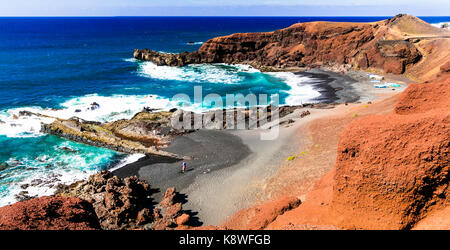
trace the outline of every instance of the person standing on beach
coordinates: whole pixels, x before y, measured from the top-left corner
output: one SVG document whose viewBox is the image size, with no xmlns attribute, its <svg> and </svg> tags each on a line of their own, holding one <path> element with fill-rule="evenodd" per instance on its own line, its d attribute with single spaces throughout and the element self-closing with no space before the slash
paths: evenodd
<svg viewBox="0 0 450 250">
<path fill-rule="evenodd" d="M 183 174 L 186 170 L 186 162 L 183 162 L 182 165 L 182 169 L 181 170 Z"/>
</svg>

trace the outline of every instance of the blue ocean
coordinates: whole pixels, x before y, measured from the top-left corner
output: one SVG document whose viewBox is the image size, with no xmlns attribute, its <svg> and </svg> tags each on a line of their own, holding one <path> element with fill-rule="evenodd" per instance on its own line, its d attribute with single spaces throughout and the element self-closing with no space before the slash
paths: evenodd
<svg viewBox="0 0 450 250">
<path fill-rule="evenodd" d="M 18 113 L 23 110 L 33 111 L 55 117 L 69 118 L 75 115 L 87 120 L 110 121 L 131 117 L 145 107 L 166 109 L 178 106 L 176 100 L 171 99 L 175 94 L 182 93 L 193 96 L 193 86 L 202 86 L 204 95 L 209 93 L 226 94 L 279 94 L 281 104 L 297 104 L 318 98 L 319 92 L 308 84 L 312 80 L 289 73 L 263 73 L 243 65 L 193 65 L 180 68 L 161 67 L 149 62 L 140 62 L 133 59 L 133 49 L 144 48 L 171 53 L 197 50 L 207 39 L 238 32 L 257 32 L 270 31 L 286 27 L 298 22 L 327 21 L 369 22 L 381 20 L 389 17 L 95 17 L 43 18 L 0 18 L 0 206 L 15 202 L 22 191 L 31 196 L 52 194 L 57 183 L 71 183 L 85 178 L 96 171 L 121 166 L 140 157 L 139 155 L 126 155 L 106 149 L 84 145 L 41 133 L 40 126 L 53 120 L 36 117 L 19 117 Z M 450 17 L 420 17 L 426 22 L 437 24 L 450 21 Z M 84 111 L 93 102 L 100 103 L 100 108 L 93 111 Z M 192 107 L 203 111 L 209 107 Z M 84 112 L 75 113 L 76 109 Z"/>
</svg>

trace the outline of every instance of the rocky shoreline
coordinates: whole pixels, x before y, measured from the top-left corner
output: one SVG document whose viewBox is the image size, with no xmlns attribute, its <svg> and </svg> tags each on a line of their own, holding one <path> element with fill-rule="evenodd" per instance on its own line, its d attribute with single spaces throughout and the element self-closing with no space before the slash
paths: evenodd
<svg viewBox="0 0 450 250">
<path fill-rule="evenodd" d="M 210 39 L 195 52 L 169 55 L 148 50 L 135 50 L 135 59 L 151 61 L 157 65 L 182 66 L 192 63 L 206 63 L 249 64 L 262 71 L 297 68 L 323 68 L 338 72 L 346 72 L 351 69 L 388 74 L 404 75 L 419 82 L 432 83 L 415 85 L 408 88 L 391 114 L 365 117 L 349 124 L 340 137 L 336 163 L 334 170 L 318 182 L 304 204 L 299 202 L 292 208 L 291 199 L 277 201 L 243 211 L 233 229 L 249 229 L 248 221 L 260 221 L 259 229 L 272 229 L 307 228 L 311 225 L 319 228 L 371 229 L 410 229 L 430 215 L 439 214 L 448 207 L 448 132 L 448 112 L 441 109 L 449 105 L 442 97 L 447 92 L 450 55 L 448 51 L 448 32 L 437 29 L 415 17 L 407 15 L 398 15 L 393 18 L 383 21 L 368 24 L 323 22 L 296 24 L 288 28 L 272 32 L 260 33 L 244 33 Z M 426 92 L 433 97 L 425 98 Z M 448 215 L 443 220 L 448 221 Z"/>
<path fill-rule="evenodd" d="M 415 17 L 405 15 L 398 15 L 390 19 L 374 23 L 339 23 L 319 22 L 295 24 L 287 28 L 271 32 L 259 33 L 241 33 L 210 39 L 201 46 L 199 50 L 191 53 L 186 52 L 178 54 L 161 53 L 147 49 L 135 49 L 134 56 L 137 60 L 151 61 L 160 66 L 184 66 L 188 64 L 208 63 L 249 64 L 262 71 L 273 71 L 292 68 L 310 68 L 323 67 L 334 70 L 344 71 L 350 68 L 357 69 L 366 69 L 370 68 L 382 70 L 386 73 L 402 74 L 419 61 L 423 56 L 413 43 L 420 42 L 420 38 L 412 39 L 401 34 L 391 32 L 393 26 L 412 21 L 417 22 L 423 22 Z M 429 25 L 425 23 L 421 25 Z"/>
<path fill-rule="evenodd" d="M 145 50 L 135 50 L 134 57 L 140 60 L 152 61 L 158 65 L 181 66 L 193 63 L 245 63 L 264 71 L 294 68 L 324 68 L 339 72 L 345 72 L 351 69 L 398 74 L 418 79 L 429 80 L 426 84 L 412 84 L 399 98 L 393 111 L 377 115 L 369 115 L 360 119 L 353 113 L 355 120 L 348 124 L 340 135 L 336 161 L 333 170 L 318 181 L 305 200 L 293 196 L 241 211 L 233 222 L 233 229 L 309 229 L 312 225 L 319 228 L 370 229 L 410 229 L 420 222 L 448 207 L 449 130 L 448 93 L 450 66 L 450 53 L 438 49 L 448 48 L 449 43 L 443 32 L 413 16 L 399 15 L 390 19 L 374 23 L 340 23 L 320 22 L 296 24 L 285 29 L 263 33 L 244 33 L 211 39 L 200 47 L 199 51 L 190 53 L 168 54 Z M 157 205 L 151 197 L 153 191 L 147 182 L 134 177 L 120 178 L 104 171 L 69 186 L 60 186 L 57 195 L 28 200 L 0 208 L 0 229 L 187 229 L 192 221 L 188 212 L 184 211 L 175 189 L 169 187 Z M 96 123 L 75 118 L 67 119 L 56 119 L 53 123 L 43 126 L 43 132 L 97 146 L 106 147 L 127 153 L 140 152 L 152 157 L 165 157 L 175 161 L 189 158 L 164 150 L 178 135 L 187 135 L 195 130 L 176 130 L 170 124 L 171 117 L 186 114 L 181 110 L 151 112 L 144 110 L 131 119 L 107 123 Z M 273 110 L 270 106 L 263 110 L 270 118 L 277 111 L 282 119 L 300 108 L 311 107 L 333 108 L 334 103 L 281 107 Z M 243 115 L 246 127 L 256 124 L 270 129 L 270 124 L 259 119 L 251 120 L 250 110 L 234 109 L 234 113 Z M 206 128 L 225 128 L 236 125 L 236 119 L 230 124 L 210 118 Z M 222 110 L 225 117 L 230 110 Z M 448 213 L 441 219 L 448 221 Z M 212 112 L 199 115 L 211 116 Z"/>
<path fill-rule="evenodd" d="M 157 230 L 179 229 L 187 227 L 190 216 L 182 211 L 182 203 L 178 202 L 178 194 L 174 188 L 167 189 L 159 203 L 155 203 L 150 196 L 154 191 L 148 183 L 140 180 L 136 177 L 118 178 L 106 170 L 89 177 L 87 181 L 81 181 L 68 185 L 60 185 L 55 195 L 42 197 L 20 202 L 0 208 L 0 230 L 32 229 L 37 230 L 65 230 L 69 229 L 84 230 L 130 230 L 134 229 Z M 30 211 L 28 206 L 32 206 Z"/>
<path fill-rule="evenodd" d="M 66 120 L 62 119 L 57 119 L 50 124 L 43 124 L 41 132 L 54 135 L 71 140 L 94 146 L 107 148 L 121 152 L 128 153 L 139 153 L 177 158 L 181 157 L 159 149 L 165 147 L 170 142 L 170 138 L 175 135 L 187 131 L 178 131 L 170 130 L 169 122 L 172 112 L 149 112 L 145 110 L 135 115 L 131 120 L 122 120 L 106 123 L 87 121 L 74 117 Z M 155 132 L 158 128 L 158 133 Z"/>
<path fill-rule="evenodd" d="M 308 104 L 293 106 L 283 106 L 274 108 L 269 106 L 259 110 L 256 116 L 252 115 L 253 109 L 249 108 L 245 109 L 225 109 L 219 112 L 224 116 L 223 120 L 214 118 L 217 111 L 210 111 L 203 113 L 197 113 L 174 109 L 170 111 L 152 111 L 144 110 L 138 113 L 132 119 L 104 123 L 88 121 L 75 117 L 68 119 L 57 119 L 53 122 L 49 124 L 43 124 L 41 132 L 54 135 L 74 141 L 94 146 L 107 148 L 128 154 L 135 153 L 141 153 L 161 157 L 166 157 L 176 159 L 182 159 L 185 157 L 162 150 L 168 146 L 173 139 L 177 136 L 193 132 L 200 128 L 194 128 L 194 117 L 199 117 L 202 122 L 202 128 L 209 129 L 230 129 L 230 127 L 242 127 L 248 129 L 259 128 L 272 121 L 272 115 L 277 114 L 280 119 L 300 108 L 307 107 L 324 107 L 331 104 Z M 187 122 L 191 125 L 192 129 L 176 128 L 170 123 L 174 119 L 182 120 L 187 115 L 192 119 Z M 239 117 L 245 118 L 242 121 L 236 118 Z M 26 113 L 22 115 L 39 115 Z"/>
<path fill-rule="evenodd" d="M 142 154 L 146 155 L 140 161 L 128 164 L 119 170 L 114 170 L 115 174 L 125 177 L 139 174 L 134 167 L 162 162 L 171 162 L 175 164 L 182 160 L 187 161 L 193 160 L 191 155 L 181 154 L 179 150 L 167 150 L 168 146 L 178 137 L 199 131 L 196 129 L 177 129 L 172 126 L 171 121 L 174 117 L 182 119 L 184 115 L 196 116 L 209 122 L 203 124 L 205 129 L 219 130 L 228 130 L 232 127 L 241 126 L 246 129 L 271 129 L 265 124 L 273 122 L 271 116 L 276 113 L 280 120 L 280 125 L 292 123 L 292 119 L 283 119 L 299 109 L 310 108 L 331 108 L 339 102 L 344 102 L 358 99 L 358 95 L 344 82 L 340 81 L 342 76 L 334 77 L 325 72 L 318 72 L 310 73 L 302 72 L 298 74 L 306 74 L 318 82 L 318 88 L 323 89 L 320 99 L 314 100 L 320 102 L 293 106 L 282 106 L 273 110 L 271 105 L 259 110 L 255 120 L 251 114 L 255 110 L 238 108 L 221 110 L 225 120 L 221 124 L 220 120 L 210 119 L 215 115 L 216 111 L 197 113 L 174 109 L 168 111 L 154 110 L 146 108 L 136 114 L 130 119 L 124 119 L 105 123 L 84 120 L 75 116 L 68 119 L 64 119 L 27 111 L 20 111 L 17 115 L 17 119 L 33 117 L 50 118 L 55 121 L 48 124 L 41 123 L 41 133 L 53 135 L 73 141 L 93 146 L 105 148 L 128 154 Z M 14 197 L 19 201 L 24 201 L 36 198 L 38 196 L 30 195 L 26 190 L 27 188 L 44 184 L 53 188 L 59 180 L 59 175 L 48 179 L 35 179 L 32 183 L 21 185 L 22 191 Z M 341 92 L 351 96 L 350 98 L 340 96 L 337 92 Z M 225 119 L 233 114 L 235 119 Z M 238 122 L 237 117 L 243 117 L 243 121 Z M 0 167 L 7 168 L 6 162 Z M 70 148 L 60 148 L 64 150 L 73 150 Z M 161 198 L 161 194 L 157 194 L 156 198 Z M 305 111 L 302 117 L 308 115 Z M 163 185 L 164 189 L 171 187 Z M 259 120 L 258 117 L 266 117 Z M 191 125 L 194 125 L 192 117 Z"/>
</svg>

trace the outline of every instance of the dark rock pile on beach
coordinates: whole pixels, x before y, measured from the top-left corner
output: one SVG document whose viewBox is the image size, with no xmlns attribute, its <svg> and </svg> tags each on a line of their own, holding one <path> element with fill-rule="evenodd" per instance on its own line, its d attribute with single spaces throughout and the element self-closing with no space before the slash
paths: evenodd
<svg viewBox="0 0 450 250">
<path fill-rule="evenodd" d="M 87 181 L 78 182 L 71 185 L 61 187 L 57 194 L 64 197 L 76 197 L 85 200 L 90 203 L 93 207 L 101 228 L 107 230 L 138 229 L 155 229 L 162 230 L 172 228 L 186 224 L 188 219 L 182 222 L 184 224 L 177 225 L 177 219 L 181 216 L 185 217 L 182 212 L 182 204 L 174 202 L 177 194 L 173 188 L 167 190 L 162 201 L 155 205 L 151 197 L 152 191 L 149 184 L 144 181 L 140 181 L 137 177 L 118 178 L 107 171 L 103 171 L 89 177 Z"/>
<path fill-rule="evenodd" d="M 177 227 L 179 229 L 184 229 L 188 228 L 187 224 L 188 224 L 190 217 L 188 214 L 182 212 L 182 204 L 175 202 L 177 194 L 174 188 L 170 188 L 166 190 L 166 191 L 161 202 L 156 206 L 153 212 L 154 223 L 152 228 L 156 230 L 163 230 L 169 228 Z"/>
<path fill-rule="evenodd" d="M 273 106 L 269 106 L 257 108 L 256 107 L 244 109 L 243 108 L 225 109 L 205 112 L 203 113 L 195 113 L 190 111 L 178 110 L 174 113 L 172 117 L 183 122 L 185 117 L 189 117 L 192 119 L 186 122 L 190 123 L 191 127 L 195 129 L 195 119 L 198 118 L 201 122 L 201 128 L 218 130 L 225 129 L 254 129 L 263 127 L 266 124 L 289 115 L 298 109 L 308 107 L 324 108 L 325 107 L 331 107 L 335 104 L 328 104 L 323 103 L 319 104 L 309 104 L 277 107 Z M 307 115 L 304 114 L 300 117 L 302 118 Z"/>
<path fill-rule="evenodd" d="M 407 15 L 398 15 L 390 19 L 373 23 L 352 23 L 316 22 L 295 24 L 287 28 L 271 32 L 259 33 L 239 33 L 211 39 L 206 42 L 196 51 L 191 53 L 171 54 L 161 53 L 149 50 L 135 50 L 134 55 L 136 59 L 154 62 L 158 65 L 179 66 L 194 63 L 220 63 L 237 64 L 242 63 L 249 64 L 263 71 L 271 71 L 293 67 L 323 67 L 340 71 L 345 71 L 350 68 L 363 69 L 371 68 L 381 70 L 387 73 L 401 74 L 407 71 L 414 72 L 420 59 L 436 52 L 421 49 L 428 46 L 431 41 L 414 37 L 417 30 L 425 34 L 435 34 L 449 35 L 444 31 L 434 27 L 415 17 Z M 423 64 L 419 68 L 424 68 Z"/>
<path fill-rule="evenodd" d="M 187 228 L 190 216 L 182 211 L 182 203 L 176 202 L 177 194 L 174 188 L 168 189 L 160 203 L 156 204 L 151 197 L 152 191 L 149 184 L 144 181 L 140 181 L 137 177 L 118 178 L 106 170 L 89 177 L 87 181 L 76 182 L 69 186 L 61 185 L 55 196 L 48 196 L 17 203 L 0 208 L 0 229 L 13 230 L 17 229 L 26 230 L 85 230 L 89 229 L 120 230 L 140 229 L 149 230 L 166 230 L 178 228 Z"/>
</svg>

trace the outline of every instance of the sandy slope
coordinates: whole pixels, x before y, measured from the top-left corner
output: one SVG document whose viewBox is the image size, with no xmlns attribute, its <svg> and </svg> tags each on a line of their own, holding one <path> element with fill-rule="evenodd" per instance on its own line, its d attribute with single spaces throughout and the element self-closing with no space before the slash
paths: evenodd
<svg viewBox="0 0 450 250">
<path fill-rule="evenodd" d="M 221 225 L 225 228 L 238 229 L 253 228 L 276 229 L 329 229 L 333 227 L 340 227 L 348 229 L 448 229 L 448 146 L 449 140 L 448 101 L 450 62 L 441 68 L 440 76 L 428 84 L 413 84 L 402 94 L 389 97 L 369 105 L 350 105 L 341 109 L 333 115 L 307 123 L 305 129 L 298 133 L 311 136 L 313 144 L 307 154 L 280 169 L 269 181 L 271 200 L 239 212 Z M 301 205 L 295 207 L 291 206 L 293 194 L 301 197 Z"/>
<path fill-rule="evenodd" d="M 363 102 L 357 104 L 339 105 L 329 109 L 309 108 L 300 109 L 283 119 L 294 119 L 295 123 L 280 126 L 280 135 L 275 141 L 260 141 L 260 131 L 234 131 L 230 133 L 241 138 L 242 142 L 253 152 L 245 159 L 234 166 L 198 176 L 193 184 L 180 192 L 188 195 L 186 208 L 198 212 L 198 216 L 204 225 L 219 225 L 225 220 L 232 218 L 237 211 L 265 201 L 269 201 L 292 194 L 302 199 L 306 193 L 310 191 L 315 181 L 331 170 L 335 161 L 338 133 L 351 121 L 368 114 L 388 112 L 392 111 L 395 95 L 403 90 L 406 86 L 395 91 L 391 89 L 375 89 L 367 77 L 367 73 L 359 72 L 351 72 L 352 77 L 358 77 L 358 82 L 353 84 L 352 90 L 364 95 Z M 386 98 L 390 100 L 384 104 L 366 104 Z M 309 110 L 312 115 L 300 118 L 301 111 Z M 287 157 L 296 156 L 294 160 L 288 162 Z M 232 229 L 234 225 L 224 224 Z M 292 203 L 292 199 L 287 201 Z"/>
<path fill-rule="evenodd" d="M 294 195 L 303 202 L 309 199 L 307 194 L 311 191 L 316 181 L 331 171 L 334 166 L 336 159 L 339 134 L 349 122 L 371 114 L 378 114 L 391 112 L 397 99 L 397 94 L 388 92 L 379 97 L 379 101 L 369 104 L 364 103 L 358 104 L 341 105 L 333 109 L 327 110 L 317 110 L 316 113 L 307 119 L 297 123 L 295 129 L 295 137 L 302 142 L 294 154 L 297 158 L 289 162 L 283 162 L 281 167 L 271 176 L 261 181 L 260 198 L 256 204 L 262 204 L 262 210 L 271 206 L 271 204 L 265 204 L 265 202 L 273 201 Z M 231 217 L 228 221 L 224 221 L 221 226 L 228 228 L 241 229 L 246 228 L 246 223 L 249 213 L 241 213 Z M 291 212 L 286 212 L 285 221 L 279 223 L 283 226 L 290 223 L 297 224 L 295 219 L 288 215 Z M 315 216 L 302 225 L 310 224 L 311 226 L 324 225 L 315 220 L 319 219 Z M 326 191 L 318 197 L 326 198 L 331 195 L 331 190 L 324 190 Z M 303 204 L 297 209 L 308 211 L 308 207 L 305 208 Z M 321 203 L 324 201 L 320 200 L 316 202 Z M 294 215 L 297 217 L 298 213 Z"/>
<path fill-rule="evenodd" d="M 185 207 L 198 212 L 198 216 L 205 225 L 217 225 L 229 216 L 241 209 L 245 208 L 251 205 L 256 201 L 265 198 L 261 197 L 261 190 L 265 190 L 264 181 L 277 171 L 282 162 L 300 147 L 309 143 L 307 138 L 303 138 L 297 134 L 297 130 L 304 124 L 314 119 L 328 115 L 334 112 L 333 110 L 312 109 L 308 109 L 312 114 L 304 118 L 299 118 L 300 110 L 288 118 L 299 119 L 293 126 L 280 128 L 280 136 L 274 141 L 260 141 L 260 131 L 235 131 L 231 133 L 240 137 L 243 143 L 249 147 L 252 152 L 246 159 L 231 167 L 212 172 L 210 174 L 197 177 L 194 183 L 187 188 L 179 192 L 188 194 L 188 202 Z"/>
</svg>

